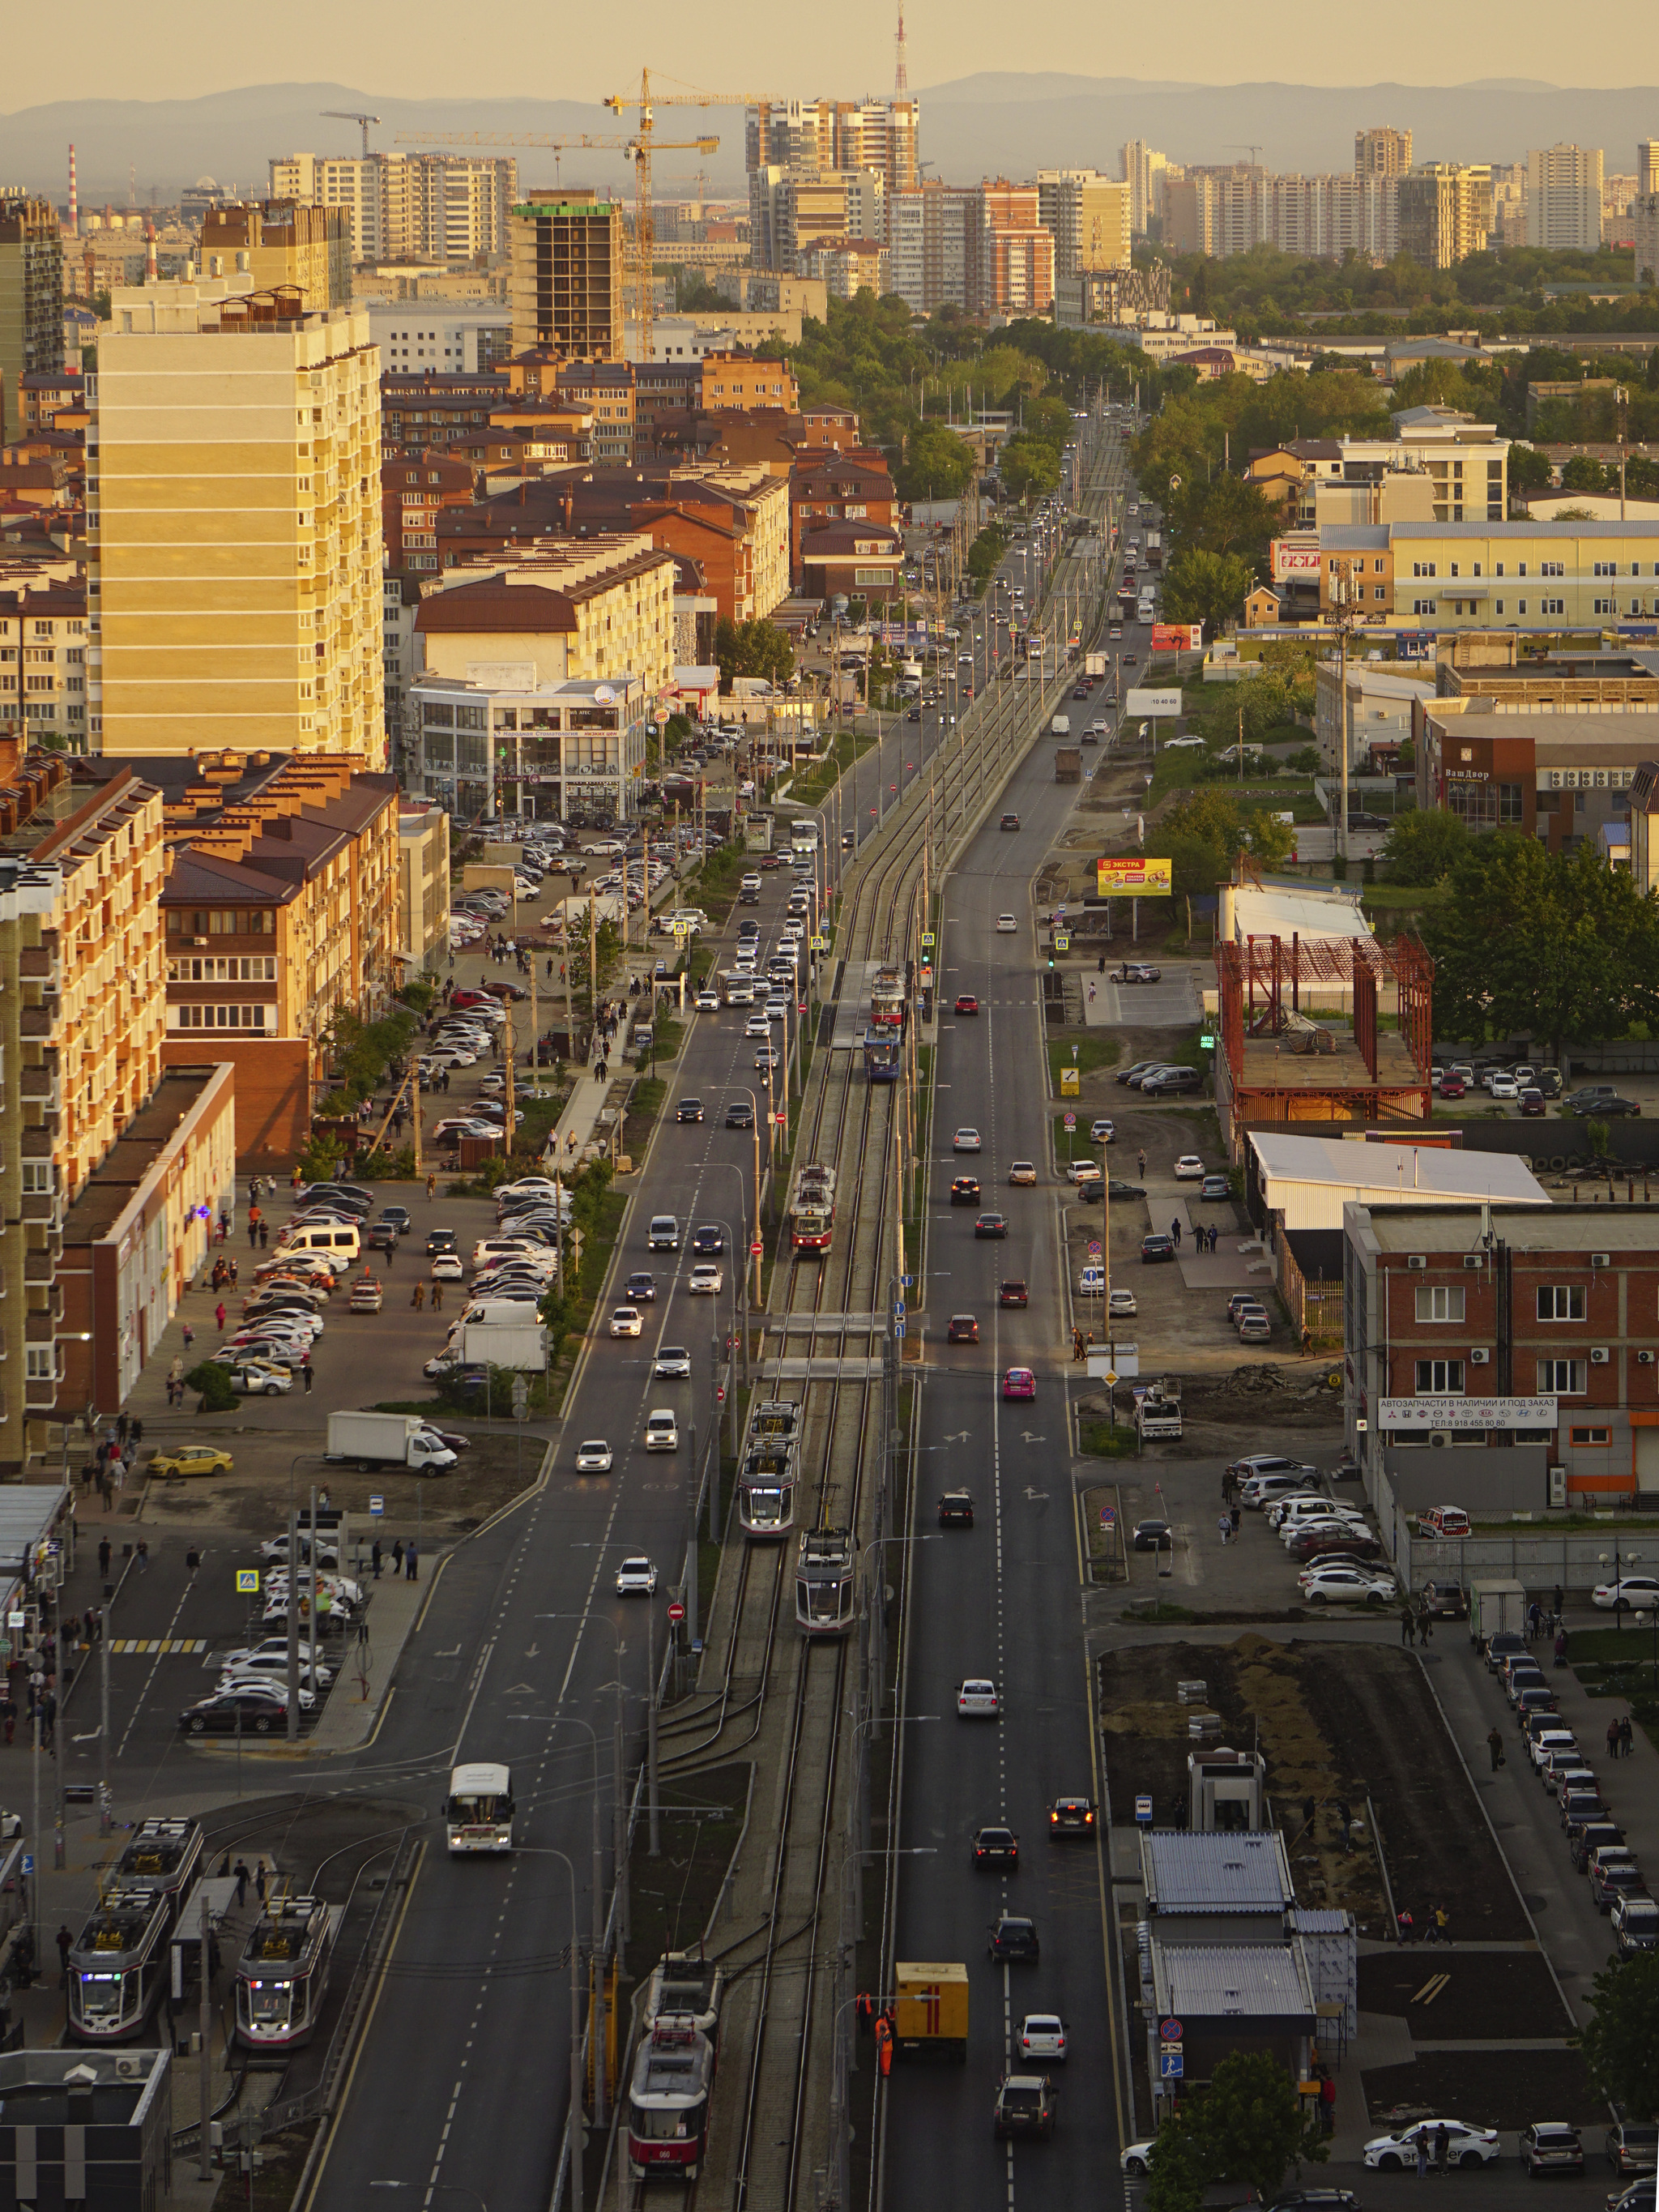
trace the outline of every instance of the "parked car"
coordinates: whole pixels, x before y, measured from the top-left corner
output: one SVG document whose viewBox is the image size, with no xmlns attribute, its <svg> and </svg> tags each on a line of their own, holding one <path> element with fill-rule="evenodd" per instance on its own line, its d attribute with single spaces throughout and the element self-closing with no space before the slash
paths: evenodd
<svg viewBox="0 0 1659 2212">
<path fill-rule="evenodd" d="M 1521 2133 L 1519 2146 L 1520 2159 L 1529 2175 L 1554 2172 L 1582 2172 L 1583 2166 L 1583 2151 L 1577 2130 L 1565 2123 L 1533 2123 Z"/>
<path fill-rule="evenodd" d="M 1431 2142 L 1443 2128 L 1447 2136 L 1446 2160 L 1449 2166 L 1476 2167 L 1495 2162 L 1501 2149 L 1497 2130 L 1474 2126 L 1453 2119 L 1423 2119 L 1395 2133 L 1371 2139 L 1364 2148 L 1364 2165 L 1383 2171 L 1401 2171 L 1415 2163 L 1419 2140 L 1426 2137 Z"/>
<path fill-rule="evenodd" d="M 1604 2148 L 1609 2163 L 1620 2175 L 1653 2173 L 1659 2166 L 1659 2124 L 1644 2121 L 1622 2121 L 1607 2129 Z"/>
<path fill-rule="evenodd" d="M 1659 1904 L 1646 1891 L 1632 1891 L 1614 1898 L 1610 1914 L 1611 1929 L 1620 1957 L 1630 1957 L 1639 1952 L 1659 1949 Z"/>
</svg>

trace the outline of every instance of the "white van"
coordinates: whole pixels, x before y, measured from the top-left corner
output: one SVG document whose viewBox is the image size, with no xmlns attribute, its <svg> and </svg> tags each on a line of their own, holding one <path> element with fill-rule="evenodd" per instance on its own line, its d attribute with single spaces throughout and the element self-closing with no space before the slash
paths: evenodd
<svg viewBox="0 0 1659 2212">
<path fill-rule="evenodd" d="M 466 1309 L 462 1316 L 463 1323 L 476 1325 L 501 1324 L 523 1325 L 532 1323 L 537 1316 L 539 1299 L 536 1292 L 526 1289 L 521 1296 L 493 1297 L 474 1304 Z"/>
<path fill-rule="evenodd" d="M 319 1224 L 304 1225 L 280 1241 L 278 1250 L 286 1253 L 320 1253 L 343 1259 L 348 1265 L 355 1265 L 361 1257 L 361 1237 L 357 1227 L 343 1224 Z"/>
<path fill-rule="evenodd" d="M 1053 716 L 1051 723 L 1051 734 L 1057 738 L 1065 738 L 1070 736 L 1069 715 L 1059 712 Z"/>
</svg>

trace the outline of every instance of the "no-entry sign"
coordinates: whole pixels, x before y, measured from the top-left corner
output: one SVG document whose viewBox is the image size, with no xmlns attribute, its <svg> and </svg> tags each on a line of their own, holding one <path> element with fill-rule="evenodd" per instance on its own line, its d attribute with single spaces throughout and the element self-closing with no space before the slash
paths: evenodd
<svg viewBox="0 0 1659 2212">
<path fill-rule="evenodd" d="M 672 1601 L 667 1607 L 667 1617 L 671 1623 L 678 1624 L 684 1621 L 685 1615 L 684 1605 L 678 1601 Z"/>
</svg>

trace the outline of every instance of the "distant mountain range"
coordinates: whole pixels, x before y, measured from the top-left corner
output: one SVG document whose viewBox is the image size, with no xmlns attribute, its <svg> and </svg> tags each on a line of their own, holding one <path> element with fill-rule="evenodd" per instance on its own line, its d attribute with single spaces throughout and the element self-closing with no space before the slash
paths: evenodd
<svg viewBox="0 0 1659 2212">
<path fill-rule="evenodd" d="M 1529 148 L 1565 141 L 1604 148 L 1608 172 L 1632 171 L 1638 139 L 1659 135 L 1659 88 L 1560 88 L 1527 80 L 1490 80 L 1448 88 L 1382 83 L 1340 88 L 1266 82 L 1227 86 L 994 71 L 921 89 L 923 152 L 933 174 L 964 184 L 996 173 L 1030 177 L 1040 165 L 1093 166 L 1115 175 L 1121 143 L 1139 137 L 1179 161 L 1214 163 L 1255 156 L 1275 169 L 1349 169 L 1355 130 L 1386 124 L 1413 131 L 1415 159 L 1519 160 Z M 68 143 L 76 143 L 82 204 L 125 203 L 131 164 L 140 204 L 175 198 L 180 187 L 206 175 L 254 195 L 265 189 L 269 158 L 296 150 L 351 153 L 361 144 L 357 128 L 319 112 L 368 110 L 380 116 L 371 143 L 389 150 L 403 131 L 538 132 L 568 137 L 615 131 L 617 120 L 595 104 L 526 98 L 397 100 L 333 84 L 252 86 L 194 99 L 158 101 L 71 100 L 26 108 L 0 120 L 4 176 L 66 200 Z M 706 118 L 723 143 L 707 163 L 712 190 L 728 194 L 742 189 L 742 111 L 714 109 Z M 561 159 L 562 179 L 623 189 L 631 179 L 621 154 L 574 150 Z M 552 152 L 519 149 L 521 182 L 534 187 L 556 181 Z M 674 175 L 690 171 L 693 157 L 676 156 Z"/>
</svg>

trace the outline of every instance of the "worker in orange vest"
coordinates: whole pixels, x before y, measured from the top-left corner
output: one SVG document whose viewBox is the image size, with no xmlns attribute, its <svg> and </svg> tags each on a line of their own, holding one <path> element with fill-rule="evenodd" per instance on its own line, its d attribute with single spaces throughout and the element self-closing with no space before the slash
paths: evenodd
<svg viewBox="0 0 1659 2212">
<path fill-rule="evenodd" d="M 878 2014 L 874 2024 L 874 2037 L 880 2074 L 884 2078 L 890 2075 L 892 2052 L 892 2029 L 884 2012 Z"/>
</svg>

